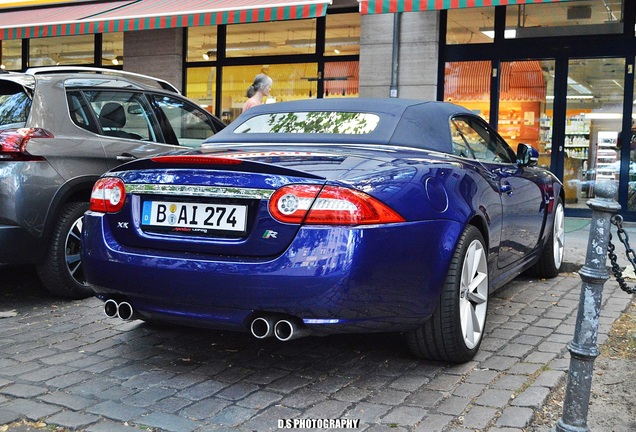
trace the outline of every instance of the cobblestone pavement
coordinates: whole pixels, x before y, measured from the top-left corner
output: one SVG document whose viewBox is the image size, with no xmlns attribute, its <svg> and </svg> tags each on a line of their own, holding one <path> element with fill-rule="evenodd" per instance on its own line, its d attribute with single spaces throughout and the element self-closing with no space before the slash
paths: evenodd
<svg viewBox="0 0 636 432">
<path fill-rule="evenodd" d="M 221 332 L 181 327 L 159 327 L 138 321 L 126 322 L 105 317 L 98 299 L 67 302 L 44 293 L 34 273 L 24 268 L 0 268 L 0 313 L 0 354 L 0 425 L 27 418 L 78 430 L 111 432 L 150 429 L 172 431 L 257 431 L 276 430 L 283 419 L 359 419 L 358 430 L 427 431 L 519 431 L 530 422 L 535 408 L 541 406 L 551 389 L 564 379 L 570 358 L 565 345 L 572 339 L 581 283 L 577 273 L 566 273 L 550 281 L 519 278 L 493 295 L 488 316 L 488 333 L 475 360 L 459 366 L 416 360 L 398 335 L 387 334 L 310 337 L 283 343 L 273 340 L 260 341 L 241 333 Z M 615 280 L 605 283 L 599 344 L 603 342 L 612 323 L 628 305 L 631 297 L 619 290 Z"/>
</svg>

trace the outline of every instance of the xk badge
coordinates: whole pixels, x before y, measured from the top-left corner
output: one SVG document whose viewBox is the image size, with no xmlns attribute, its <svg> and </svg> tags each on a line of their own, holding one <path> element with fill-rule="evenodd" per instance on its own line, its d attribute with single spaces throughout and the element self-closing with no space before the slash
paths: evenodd
<svg viewBox="0 0 636 432">
<path fill-rule="evenodd" d="M 128 229 L 128 222 L 118 222 L 118 223 L 117 227 L 120 228 Z"/>
</svg>

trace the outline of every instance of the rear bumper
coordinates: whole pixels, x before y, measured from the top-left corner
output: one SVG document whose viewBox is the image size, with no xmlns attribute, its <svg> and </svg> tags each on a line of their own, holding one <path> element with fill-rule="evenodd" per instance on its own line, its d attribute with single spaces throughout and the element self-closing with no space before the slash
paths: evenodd
<svg viewBox="0 0 636 432">
<path fill-rule="evenodd" d="M 245 330 L 253 316 L 274 313 L 292 316 L 317 332 L 328 333 L 374 331 L 400 331 L 414 328 L 426 320 L 435 309 L 456 242 L 463 228 L 456 222 L 436 221 L 356 228 L 302 228 L 288 249 L 280 256 L 263 259 L 176 254 L 154 250 L 141 250 L 124 247 L 116 242 L 101 214 L 88 212 L 85 216 L 82 258 L 87 279 L 100 298 L 128 301 L 142 318 L 169 321 L 205 327 Z"/>
<path fill-rule="evenodd" d="M 0 264 L 34 264 L 38 263 L 43 259 L 44 253 L 44 248 L 40 240 L 36 239 L 24 229 L 16 226 L 0 225 Z"/>
</svg>

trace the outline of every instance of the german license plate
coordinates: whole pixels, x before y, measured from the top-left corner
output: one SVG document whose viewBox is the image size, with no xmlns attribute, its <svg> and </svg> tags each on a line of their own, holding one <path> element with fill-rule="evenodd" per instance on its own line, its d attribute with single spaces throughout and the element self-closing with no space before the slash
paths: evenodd
<svg viewBox="0 0 636 432">
<path fill-rule="evenodd" d="M 142 204 L 142 226 L 173 228 L 169 231 L 198 232 L 207 233 L 211 230 L 218 231 L 246 232 L 247 206 L 237 205 L 175 202 L 163 201 L 147 201 Z"/>
</svg>

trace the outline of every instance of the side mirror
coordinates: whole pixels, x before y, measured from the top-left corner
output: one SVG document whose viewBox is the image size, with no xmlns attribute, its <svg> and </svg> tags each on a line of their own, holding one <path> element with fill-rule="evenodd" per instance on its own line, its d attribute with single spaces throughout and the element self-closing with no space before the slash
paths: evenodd
<svg viewBox="0 0 636 432">
<path fill-rule="evenodd" d="M 520 143 L 517 148 L 517 164 L 521 166 L 536 166 L 538 162 L 539 154 L 537 150 L 531 146 L 524 143 Z"/>
</svg>

